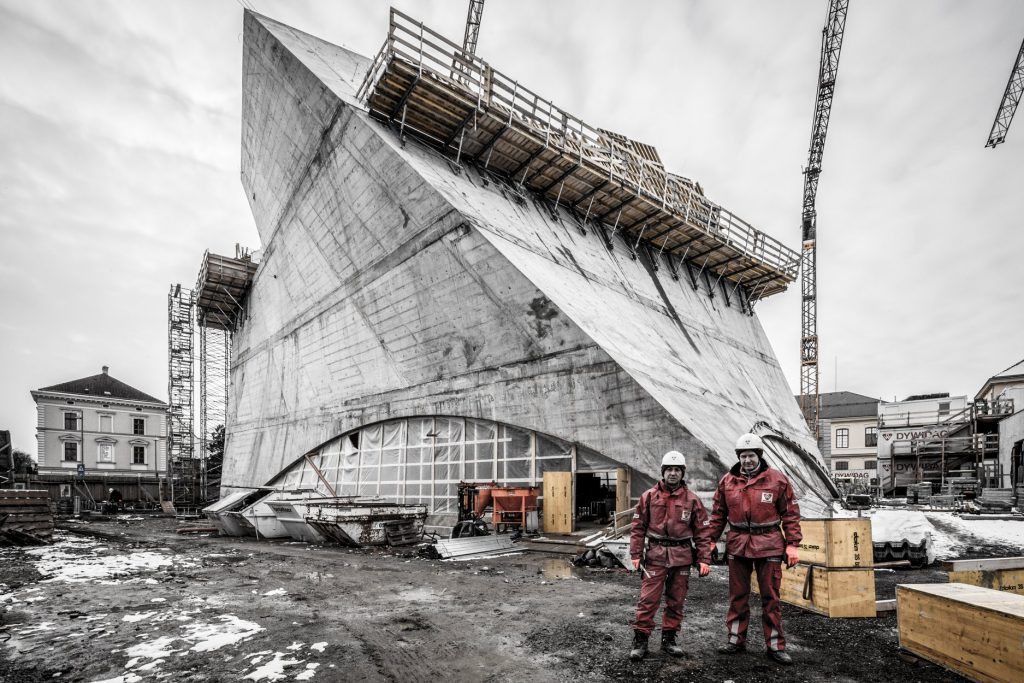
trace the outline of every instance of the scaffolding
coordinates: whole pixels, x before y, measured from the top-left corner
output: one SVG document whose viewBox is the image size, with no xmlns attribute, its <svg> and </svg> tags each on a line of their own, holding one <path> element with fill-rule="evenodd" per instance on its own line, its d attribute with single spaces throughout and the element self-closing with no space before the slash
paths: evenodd
<svg viewBox="0 0 1024 683">
<path fill-rule="evenodd" d="M 395 126 L 403 140 L 407 133 L 451 157 L 459 164 L 469 163 L 520 192 L 529 191 L 570 212 L 582 226 L 593 226 L 611 248 L 613 236 L 620 233 L 635 257 L 642 244 L 654 264 L 665 253 L 674 274 L 673 257 L 682 264 L 693 285 L 705 274 L 730 282 L 751 302 L 784 290 L 797 277 L 800 255 L 705 197 L 698 183 L 665 170 L 655 148 L 588 124 L 537 95 L 456 44 L 393 8 L 389 33 L 357 94 L 373 117 Z"/>
<path fill-rule="evenodd" d="M 169 421 L 168 440 L 168 472 L 171 488 L 171 501 L 176 511 L 193 508 L 200 503 L 198 484 L 199 467 L 195 459 L 193 425 L 194 416 L 193 399 L 194 365 L 194 292 L 177 284 L 171 286 L 168 300 L 169 398 L 168 417 Z"/>
<path fill-rule="evenodd" d="M 195 288 L 196 320 L 199 328 L 200 400 L 200 428 L 198 436 L 201 456 L 201 485 L 207 502 L 219 499 L 224 434 L 220 434 L 220 458 L 211 458 L 211 446 L 216 445 L 218 428 L 222 430 L 226 427 L 229 394 L 232 333 L 244 312 L 243 302 L 254 277 L 257 266 L 247 251 L 236 247 L 235 258 L 205 252 Z"/>
<path fill-rule="evenodd" d="M 217 432 L 225 427 L 227 414 L 231 336 L 228 331 L 206 325 L 199 308 L 200 368 L 199 388 L 200 394 L 199 410 L 200 422 L 198 436 L 201 462 L 200 485 L 205 502 L 219 499 L 223 449 L 223 433 L 217 440 Z M 219 448 L 221 457 L 212 458 L 214 447 Z"/>
<path fill-rule="evenodd" d="M 171 481 L 171 499 L 178 514 L 188 515 L 196 509 L 219 498 L 222 458 L 210 459 L 211 448 L 226 425 L 230 378 L 230 359 L 232 334 L 244 311 L 243 304 L 257 267 L 248 251 L 237 247 L 234 258 L 205 252 L 194 291 L 172 284 L 168 305 L 169 345 L 169 477 Z M 194 396 L 198 385 L 198 431 L 194 430 Z M 193 368 L 198 362 L 199 378 L 195 378 Z M 198 327 L 198 356 L 194 346 Z"/>
</svg>

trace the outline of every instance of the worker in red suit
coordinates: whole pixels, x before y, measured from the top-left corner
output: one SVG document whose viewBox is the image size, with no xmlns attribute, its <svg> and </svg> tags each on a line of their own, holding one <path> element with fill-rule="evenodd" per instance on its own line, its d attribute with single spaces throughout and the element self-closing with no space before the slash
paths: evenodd
<svg viewBox="0 0 1024 683">
<path fill-rule="evenodd" d="M 790 665 L 794 662 L 787 652 L 781 621 L 780 590 L 783 560 L 790 568 L 799 561 L 798 546 L 801 540 L 800 513 L 788 478 L 779 471 L 768 466 L 763 457 L 764 443 L 755 434 L 744 434 L 739 439 L 735 448 L 739 461 L 720 481 L 714 497 L 708 532 L 710 543 L 716 542 L 728 521 L 729 529 L 726 545 L 726 554 L 729 570 L 730 603 L 727 616 L 728 642 L 717 650 L 722 654 L 736 654 L 744 651 L 750 614 L 749 599 L 752 572 L 756 571 L 762 600 L 762 618 L 767 657 L 781 664 Z"/>
<path fill-rule="evenodd" d="M 700 577 L 710 573 L 710 543 L 706 538 L 707 512 L 699 498 L 687 488 L 684 480 L 686 463 L 683 455 L 677 451 L 670 451 L 663 456 L 661 468 L 662 480 L 641 495 L 632 520 L 630 551 L 633 569 L 642 571 L 641 591 L 637 605 L 631 660 L 638 661 L 647 654 L 649 637 L 654 627 L 654 619 L 664 593 L 666 599 L 662 619 L 661 652 L 678 657 L 685 653 L 676 640 L 681 623 L 692 563 L 696 560 Z"/>
</svg>

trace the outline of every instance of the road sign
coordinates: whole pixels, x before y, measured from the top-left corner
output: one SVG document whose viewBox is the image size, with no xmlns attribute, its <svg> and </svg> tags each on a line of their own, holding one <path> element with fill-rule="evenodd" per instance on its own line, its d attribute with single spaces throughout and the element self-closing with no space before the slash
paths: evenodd
<svg viewBox="0 0 1024 683">
<path fill-rule="evenodd" d="M 85 474 L 85 468 L 83 463 L 78 463 L 77 468 L 77 477 L 80 479 L 84 478 Z"/>
</svg>

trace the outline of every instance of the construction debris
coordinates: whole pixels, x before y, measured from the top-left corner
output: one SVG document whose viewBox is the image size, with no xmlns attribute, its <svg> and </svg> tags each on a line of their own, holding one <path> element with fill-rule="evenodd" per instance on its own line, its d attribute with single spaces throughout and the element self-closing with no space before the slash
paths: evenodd
<svg viewBox="0 0 1024 683">
<path fill-rule="evenodd" d="M 513 551 L 513 541 L 511 536 L 505 535 L 497 535 L 495 536 L 482 536 L 452 539 L 442 539 L 435 542 L 434 547 L 439 557 L 443 559 L 462 559 L 476 556 L 507 553 Z"/>
<path fill-rule="evenodd" d="M 50 542 L 54 526 L 54 520 L 48 490 L 0 490 L 0 545 L 41 545 Z"/>
</svg>

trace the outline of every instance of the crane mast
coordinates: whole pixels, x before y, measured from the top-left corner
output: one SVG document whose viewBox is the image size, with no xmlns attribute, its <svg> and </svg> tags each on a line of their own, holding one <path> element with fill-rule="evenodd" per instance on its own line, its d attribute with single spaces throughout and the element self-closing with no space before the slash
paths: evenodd
<svg viewBox="0 0 1024 683">
<path fill-rule="evenodd" d="M 1024 91 L 1024 42 L 1022 42 L 1015 64 L 1012 70 L 1001 102 L 998 110 L 987 142 L 985 146 L 993 148 L 1004 141 L 1018 104 Z"/>
<path fill-rule="evenodd" d="M 470 0 L 468 9 L 464 39 L 463 50 L 463 55 L 467 61 L 471 61 L 475 55 L 483 9 L 484 4 L 484 0 Z"/>
<path fill-rule="evenodd" d="M 815 203 L 826 136 L 835 86 L 849 0 L 830 0 L 826 24 L 823 30 L 817 94 L 809 148 L 808 163 L 804 171 L 804 184 L 802 214 L 801 286 L 802 302 L 801 371 L 800 400 L 802 412 L 813 435 L 818 437 L 819 391 L 816 279 L 816 214 Z"/>
</svg>

